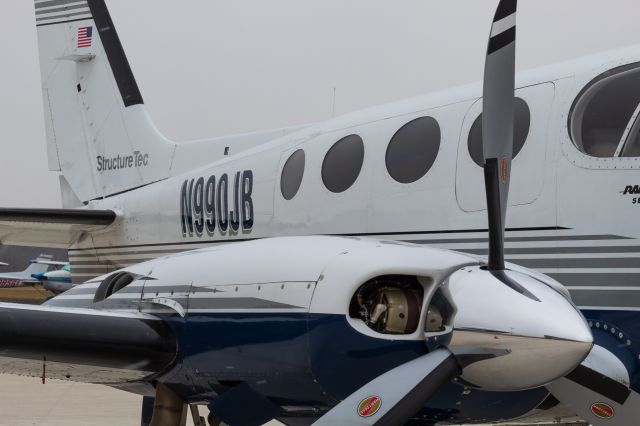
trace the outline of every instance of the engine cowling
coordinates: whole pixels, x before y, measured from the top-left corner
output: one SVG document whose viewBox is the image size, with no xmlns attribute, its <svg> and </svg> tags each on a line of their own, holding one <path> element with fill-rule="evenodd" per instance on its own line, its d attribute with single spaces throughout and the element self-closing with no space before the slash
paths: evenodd
<svg viewBox="0 0 640 426">
<path fill-rule="evenodd" d="M 477 258 L 454 252 L 399 242 L 358 238 L 312 236 L 275 238 L 223 245 L 178 254 L 132 266 L 78 287 L 48 303 L 59 306 L 86 299 L 86 307 L 102 309 L 135 309 L 163 316 L 193 317 L 205 314 L 212 323 L 228 315 L 260 315 L 264 318 L 272 318 L 282 314 L 295 315 L 296 321 L 307 322 L 308 343 L 296 341 L 291 369 L 305 375 L 309 359 L 316 378 L 327 368 L 326 363 L 341 363 L 346 374 L 352 374 L 352 366 L 362 365 L 362 351 L 379 350 L 370 356 L 380 358 L 371 374 L 379 374 L 411 358 L 439 348 L 446 348 L 453 352 L 462 368 L 462 379 L 476 387 L 494 390 L 519 390 L 540 386 L 564 375 L 581 362 L 590 350 L 593 341 L 585 320 L 556 282 L 545 282 L 544 276 L 522 269 L 507 271 L 520 285 L 511 288 L 482 267 Z M 264 337 L 247 334 L 245 341 L 233 343 L 247 346 L 233 369 L 254 368 L 253 356 L 268 370 Z M 326 344 L 327 337 L 313 330 L 319 318 L 335 318 L 347 337 L 335 347 Z M 384 351 L 399 347 L 408 348 L 401 357 L 384 357 Z M 208 355 L 225 361 L 225 351 Z M 184 346 L 207 348 L 206 341 Z M 353 337 L 359 335 L 366 344 L 356 345 Z M 362 374 L 352 381 L 357 384 L 369 376 Z M 211 376 L 226 374 L 218 370 L 209 372 Z M 82 299 L 88 288 L 96 292 Z M 332 393 L 337 397 L 344 396 L 337 391 Z"/>
</svg>

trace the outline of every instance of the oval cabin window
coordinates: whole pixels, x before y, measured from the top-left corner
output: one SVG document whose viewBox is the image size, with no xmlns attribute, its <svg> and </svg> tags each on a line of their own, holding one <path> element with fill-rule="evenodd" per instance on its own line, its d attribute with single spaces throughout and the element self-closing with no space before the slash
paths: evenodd
<svg viewBox="0 0 640 426">
<path fill-rule="evenodd" d="M 572 140 L 577 149 L 586 154 L 595 157 L 640 157 L 640 122 L 638 118 L 640 111 L 640 64 L 633 64 L 611 70 L 601 75 L 589 83 L 578 96 L 571 110 L 569 128 Z"/>
<path fill-rule="evenodd" d="M 441 131 L 438 123 L 433 117 L 420 117 L 406 124 L 395 133 L 387 148 L 385 161 L 387 170 L 391 177 L 398 182 L 407 184 L 415 182 L 424 176 L 431 168 L 435 162 L 439 151 L 441 139 Z"/>
<path fill-rule="evenodd" d="M 305 152 L 301 149 L 297 149 L 287 160 L 283 168 L 281 176 L 281 193 L 286 200 L 290 200 L 294 198 L 298 191 L 301 185 L 305 168 Z"/>
<path fill-rule="evenodd" d="M 335 193 L 340 193 L 345 191 L 353 185 L 359 176 L 363 164 L 364 156 L 364 144 L 361 137 L 355 134 L 344 137 L 337 142 L 330 148 L 325 157 L 322 166 L 322 180 L 327 189 Z"/>
<path fill-rule="evenodd" d="M 528 104 L 522 98 L 515 98 L 514 103 L 514 131 L 513 156 L 514 160 L 526 143 L 529 133 L 531 122 L 531 114 Z M 474 122 L 470 130 L 468 138 L 468 150 L 471 158 L 478 166 L 483 167 L 484 163 L 482 128 L 482 114 L 480 114 Z"/>
</svg>

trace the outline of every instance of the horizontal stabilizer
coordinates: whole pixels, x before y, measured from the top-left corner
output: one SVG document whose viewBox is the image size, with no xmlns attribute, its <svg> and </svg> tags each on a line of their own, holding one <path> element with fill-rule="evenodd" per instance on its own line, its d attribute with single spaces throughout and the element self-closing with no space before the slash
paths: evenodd
<svg viewBox="0 0 640 426">
<path fill-rule="evenodd" d="M 66 248 L 81 239 L 86 232 L 94 232 L 105 228 L 113 223 L 117 216 L 115 212 L 108 210 L 60 209 L 34 209 L 12 208 L 0 208 L 0 244 L 7 245 L 35 245 L 45 247 L 53 247 Z"/>
</svg>

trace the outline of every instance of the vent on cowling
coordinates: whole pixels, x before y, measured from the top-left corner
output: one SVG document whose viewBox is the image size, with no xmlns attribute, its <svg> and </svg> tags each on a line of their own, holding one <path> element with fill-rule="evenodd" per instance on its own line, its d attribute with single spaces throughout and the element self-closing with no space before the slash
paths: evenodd
<svg viewBox="0 0 640 426">
<path fill-rule="evenodd" d="M 94 296 L 94 303 L 102 302 L 113 294 L 128 286 L 132 282 L 137 279 L 138 276 L 129 272 L 124 271 L 122 272 L 118 272 L 110 275 L 104 279 L 97 289 Z"/>
</svg>

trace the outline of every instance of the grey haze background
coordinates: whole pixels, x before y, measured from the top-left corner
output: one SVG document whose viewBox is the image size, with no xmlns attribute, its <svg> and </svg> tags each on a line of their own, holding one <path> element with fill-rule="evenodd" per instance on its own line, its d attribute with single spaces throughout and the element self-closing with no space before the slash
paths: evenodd
<svg viewBox="0 0 640 426">
<path fill-rule="evenodd" d="M 336 87 L 336 115 L 481 79 L 488 31 L 497 0 L 202 0 L 106 0 L 147 105 L 159 128 L 171 139 L 181 141 L 324 120 L 331 116 L 333 87 Z M 3 0 L 3 12 L 0 16 L 0 147 L 0 206 L 60 207 L 57 175 L 47 171 L 33 2 L 29 0 Z M 519 52 L 518 69 L 526 69 L 640 42 L 640 3 L 636 0 L 521 0 L 518 21 Z"/>
</svg>

